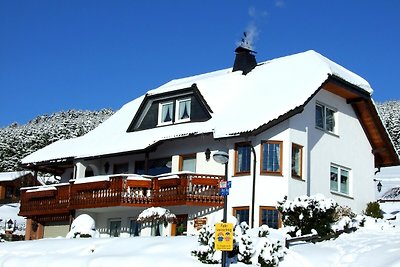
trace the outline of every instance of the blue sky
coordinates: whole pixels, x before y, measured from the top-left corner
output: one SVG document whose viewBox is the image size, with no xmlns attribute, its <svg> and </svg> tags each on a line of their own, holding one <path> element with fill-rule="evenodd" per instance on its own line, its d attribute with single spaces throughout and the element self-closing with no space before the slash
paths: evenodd
<svg viewBox="0 0 400 267">
<path fill-rule="evenodd" d="M 258 62 L 312 49 L 367 79 L 375 91 L 373 97 L 378 102 L 400 99 L 398 84 L 400 55 L 400 1 L 390 0 L 376 1 L 356 0 L 352 1 L 344 0 L 329 1 L 313 0 L 264 0 L 254 1 L 234 0 L 171 1 L 93 0 L 0 0 L 0 128 L 15 122 L 22 124 L 40 115 L 71 109 L 97 110 L 103 108 L 119 109 L 122 105 L 169 80 L 208 72 L 233 66 L 234 50 L 244 31 L 251 29 L 256 33 L 254 43 Z"/>
</svg>

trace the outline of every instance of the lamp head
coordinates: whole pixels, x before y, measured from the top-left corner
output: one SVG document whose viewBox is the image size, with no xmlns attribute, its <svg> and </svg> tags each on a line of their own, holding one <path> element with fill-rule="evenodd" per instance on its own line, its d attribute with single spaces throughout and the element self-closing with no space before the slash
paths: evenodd
<svg viewBox="0 0 400 267">
<path fill-rule="evenodd" d="M 218 163 L 222 164 L 226 164 L 228 162 L 229 158 L 229 157 L 228 153 L 227 153 L 223 151 L 218 151 L 214 153 L 213 156 L 214 161 L 216 161 Z"/>
</svg>

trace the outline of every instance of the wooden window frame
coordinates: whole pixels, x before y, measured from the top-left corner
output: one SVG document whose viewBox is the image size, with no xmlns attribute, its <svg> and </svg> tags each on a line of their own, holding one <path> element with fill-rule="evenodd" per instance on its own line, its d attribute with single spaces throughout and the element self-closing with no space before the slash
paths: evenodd
<svg viewBox="0 0 400 267">
<path fill-rule="evenodd" d="M 282 176 L 283 166 L 282 167 L 283 159 L 283 141 L 271 140 L 261 141 L 260 151 L 260 174 L 263 175 L 267 175 Z M 264 171 L 263 168 L 264 153 L 263 152 L 264 144 L 279 144 L 280 148 L 280 158 L 279 162 L 280 166 L 280 170 L 278 172 L 270 171 Z"/>
<path fill-rule="evenodd" d="M 235 207 L 232 207 L 232 213 L 235 218 L 236 218 L 237 212 L 237 211 L 242 210 L 248 210 L 249 214 L 249 218 L 248 219 L 247 224 L 249 224 L 250 218 L 250 206 L 239 206 Z"/>
<path fill-rule="evenodd" d="M 295 143 L 292 143 L 292 148 L 291 159 L 292 163 L 291 170 L 291 176 L 294 178 L 298 179 L 302 179 L 303 175 L 303 146 L 300 145 Z M 300 169 L 299 171 L 300 175 L 295 174 L 293 171 L 293 160 L 294 162 L 293 154 L 294 148 L 298 148 L 300 152 L 300 156 L 299 163 Z"/>
<path fill-rule="evenodd" d="M 189 154 L 181 155 L 179 157 L 179 171 L 183 171 L 183 163 L 184 159 L 189 159 L 194 158 L 196 161 L 197 164 L 197 157 L 196 153 L 191 153 L 193 154 Z"/>
<path fill-rule="evenodd" d="M 278 211 L 278 229 L 282 227 L 282 215 L 278 210 L 276 207 L 272 206 L 260 206 L 259 209 L 259 226 L 263 225 L 262 224 L 262 211 L 265 210 L 274 210 Z"/>
<path fill-rule="evenodd" d="M 247 147 L 251 150 L 251 146 L 248 143 L 244 142 L 238 142 L 240 143 L 235 143 L 235 151 L 234 168 L 234 176 L 243 176 L 250 175 L 251 171 L 251 152 L 250 150 L 249 169 L 250 170 L 246 171 L 239 172 L 237 171 L 238 165 L 238 147 Z"/>
</svg>

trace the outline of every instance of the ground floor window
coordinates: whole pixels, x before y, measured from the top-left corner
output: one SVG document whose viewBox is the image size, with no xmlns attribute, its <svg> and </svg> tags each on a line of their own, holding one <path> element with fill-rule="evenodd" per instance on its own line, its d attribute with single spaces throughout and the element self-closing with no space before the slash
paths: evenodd
<svg viewBox="0 0 400 267">
<path fill-rule="evenodd" d="M 348 195 L 350 194 L 349 190 L 350 184 L 349 186 L 350 180 L 350 170 L 346 168 L 335 165 L 332 164 L 330 168 L 330 189 L 331 191 Z"/>
<path fill-rule="evenodd" d="M 281 228 L 281 221 L 279 212 L 275 207 L 267 206 L 261 206 L 260 209 L 260 225 L 266 225 L 270 227 L 271 228 L 278 229 L 280 226 Z"/>
<path fill-rule="evenodd" d="M 141 223 L 139 222 L 135 219 L 131 219 L 130 222 L 130 236 L 140 236 L 141 228 Z"/>
<path fill-rule="evenodd" d="M 195 173 L 196 171 L 196 154 L 191 154 L 189 155 L 181 155 L 180 158 L 179 167 L 179 171 L 190 171 Z"/>
<path fill-rule="evenodd" d="M 110 229 L 109 227 L 110 231 L 110 236 L 113 237 L 119 237 L 121 232 L 121 220 L 116 220 L 112 219 L 114 220 L 110 220 Z"/>
<path fill-rule="evenodd" d="M 245 207 L 233 207 L 233 214 L 236 218 L 238 222 L 238 223 L 245 222 L 248 224 L 249 224 L 249 207 L 247 206 L 243 206 Z"/>
<path fill-rule="evenodd" d="M 163 234 L 163 230 L 164 226 L 162 222 L 152 222 L 151 231 L 151 236 L 162 236 Z"/>
</svg>

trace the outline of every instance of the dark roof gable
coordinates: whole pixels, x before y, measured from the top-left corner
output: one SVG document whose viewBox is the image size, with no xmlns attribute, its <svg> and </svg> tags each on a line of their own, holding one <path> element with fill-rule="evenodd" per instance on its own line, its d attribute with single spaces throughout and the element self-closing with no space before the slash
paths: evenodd
<svg viewBox="0 0 400 267">
<path fill-rule="evenodd" d="M 161 93 L 152 95 L 150 94 L 146 94 L 127 130 L 127 132 L 131 132 L 136 131 L 154 128 L 157 127 L 158 119 L 158 112 L 159 104 L 166 101 L 177 100 L 181 98 L 191 98 L 191 116 L 190 122 L 196 122 L 205 121 L 211 118 L 212 111 L 198 89 L 196 84 L 192 84 L 192 86 L 187 88 L 171 91 Z"/>
</svg>

